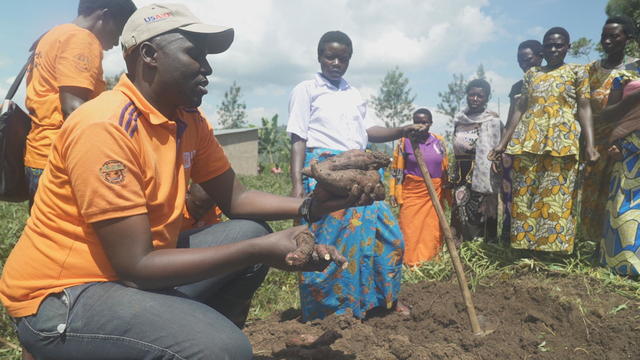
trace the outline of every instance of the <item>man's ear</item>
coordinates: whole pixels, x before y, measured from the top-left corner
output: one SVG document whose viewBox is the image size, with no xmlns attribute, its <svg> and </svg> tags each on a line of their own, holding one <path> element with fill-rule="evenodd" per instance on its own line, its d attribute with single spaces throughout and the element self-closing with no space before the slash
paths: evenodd
<svg viewBox="0 0 640 360">
<path fill-rule="evenodd" d="M 96 10 L 93 14 L 92 12 L 92 17 L 95 17 L 97 23 L 98 22 L 102 22 L 102 23 L 106 22 L 108 18 L 111 14 L 111 12 L 110 10 L 105 8 L 105 9 Z"/>
<path fill-rule="evenodd" d="M 140 56 L 143 62 L 148 65 L 156 67 L 155 66 L 157 63 L 157 49 L 152 43 L 148 42 L 143 42 L 140 46 L 139 50 L 140 52 Z"/>
<path fill-rule="evenodd" d="M 100 14 L 100 18 L 104 20 L 106 18 L 112 15 L 110 14 L 112 13 L 110 9 L 104 8 L 106 9 L 99 10 Z"/>
</svg>

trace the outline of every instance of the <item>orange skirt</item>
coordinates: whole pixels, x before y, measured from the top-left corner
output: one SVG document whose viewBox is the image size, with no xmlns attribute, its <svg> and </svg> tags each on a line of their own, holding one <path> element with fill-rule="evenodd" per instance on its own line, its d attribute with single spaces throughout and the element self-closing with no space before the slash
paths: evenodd
<svg viewBox="0 0 640 360">
<path fill-rule="evenodd" d="M 433 258 L 440 252 L 442 245 L 442 232 L 435 208 L 432 202 L 425 184 L 421 177 L 410 175 L 406 175 L 402 185 L 403 190 L 399 218 L 400 225 L 405 241 L 405 245 L 404 264 L 411 266 L 418 265 Z M 432 179 L 438 197 L 442 200 L 442 183 L 440 178 Z"/>
</svg>

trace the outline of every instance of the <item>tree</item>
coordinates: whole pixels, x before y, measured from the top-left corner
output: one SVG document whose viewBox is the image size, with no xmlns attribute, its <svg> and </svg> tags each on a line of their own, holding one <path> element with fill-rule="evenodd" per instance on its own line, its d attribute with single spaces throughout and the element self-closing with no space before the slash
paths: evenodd
<svg viewBox="0 0 640 360">
<path fill-rule="evenodd" d="M 388 71 L 381 83 L 381 85 L 377 96 L 371 96 L 372 104 L 376 114 L 379 118 L 383 119 L 387 127 L 398 127 L 404 122 L 411 119 L 414 108 L 413 102 L 416 96 L 411 94 L 411 90 L 408 86 L 409 81 L 400 70 L 397 66 L 394 70 Z"/>
<path fill-rule="evenodd" d="M 480 64 L 477 69 L 476 72 L 476 79 L 482 79 L 487 80 L 486 74 L 483 64 Z"/>
<path fill-rule="evenodd" d="M 241 89 L 234 81 L 228 90 L 224 93 L 224 97 L 217 111 L 218 116 L 218 120 L 222 128 L 228 129 L 229 128 L 239 128 L 247 126 L 246 104 L 241 99 L 240 93 Z"/>
<path fill-rule="evenodd" d="M 627 16 L 632 18 L 636 24 L 640 24 L 640 0 L 609 0 L 606 9 L 606 14 L 609 16 L 617 16 L 622 15 Z M 630 41 L 627 46 L 626 51 L 628 55 L 635 57 L 640 57 L 640 48 L 636 41 Z"/>
<path fill-rule="evenodd" d="M 118 83 L 121 76 L 124 72 L 119 72 L 121 73 L 110 76 L 105 76 L 105 80 L 106 90 L 110 90 L 114 88 L 117 83 Z"/>
<path fill-rule="evenodd" d="M 261 163 L 267 163 L 271 166 L 277 163 L 281 166 L 288 164 L 290 155 L 289 141 L 284 126 L 278 126 L 278 115 L 276 114 L 270 119 L 265 117 L 261 118 L 262 126 L 259 130 L 259 139 L 258 150 L 260 157 Z"/>
<path fill-rule="evenodd" d="M 581 37 L 571 43 L 571 47 L 569 51 L 569 55 L 576 58 L 586 57 L 587 61 L 590 62 L 590 54 L 595 47 L 595 43 L 591 40 L 585 37 Z"/>
<path fill-rule="evenodd" d="M 448 116 L 449 118 L 449 125 L 452 129 L 453 120 L 458 112 L 461 111 L 462 103 L 466 96 L 466 85 L 467 83 L 464 78 L 463 74 L 453 74 L 453 81 L 448 84 L 448 90 L 445 92 L 437 92 L 441 102 L 436 105 L 439 112 Z M 452 130 L 446 130 L 445 137 L 449 140 L 451 140 Z"/>
<path fill-rule="evenodd" d="M 609 16 L 623 15 L 628 16 L 635 20 L 637 24 L 640 19 L 640 0 L 609 0 L 606 6 L 606 14 Z"/>
</svg>

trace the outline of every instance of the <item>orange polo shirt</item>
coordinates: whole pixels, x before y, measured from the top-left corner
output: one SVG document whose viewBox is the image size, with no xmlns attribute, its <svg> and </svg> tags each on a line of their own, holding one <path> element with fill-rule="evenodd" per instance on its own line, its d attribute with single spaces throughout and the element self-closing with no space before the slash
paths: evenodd
<svg viewBox="0 0 640 360">
<path fill-rule="evenodd" d="M 154 248 L 174 248 L 181 225 L 187 186 L 190 180 L 200 183 L 215 177 L 230 169 L 230 165 L 209 124 L 196 109 L 180 109 L 177 121 L 170 121 L 149 104 L 124 74 L 115 89 L 104 93 L 80 107 L 66 121 L 54 143 L 49 161 L 42 176 L 32 212 L 21 237 L 6 262 L 0 282 L 0 299 L 12 317 L 22 317 L 36 313 L 40 303 L 48 294 L 58 292 L 67 287 L 90 282 L 109 281 L 118 279 L 91 225 L 95 222 L 146 213 L 149 217 Z"/>
<path fill-rule="evenodd" d="M 53 140 L 58 133 L 64 121 L 60 100 L 60 87 L 69 86 L 91 89 L 92 93 L 91 98 L 95 97 L 105 89 L 102 66 L 103 51 L 101 43 L 93 33 L 74 24 L 65 24 L 55 27 L 42 37 L 35 51 L 34 63 L 29 72 L 27 79 L 26 106 L 32 121 L 32 128 L 27 137 L 25 156 L 25 166 L 44 169 Z"/>
</svg>

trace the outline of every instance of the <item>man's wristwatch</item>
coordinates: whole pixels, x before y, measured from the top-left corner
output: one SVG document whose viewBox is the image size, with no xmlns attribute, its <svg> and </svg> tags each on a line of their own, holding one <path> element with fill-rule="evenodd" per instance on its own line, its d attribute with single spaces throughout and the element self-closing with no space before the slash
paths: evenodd
<svg viewBox="0 0 640 360">
<path fill-rule="evenodd" d="M 311 211 L 312 199 L 314 199 L 310 196 L 306 196 L 308 197 L 305 197 L 299 209 L 299 213 L 302 218 L 309 224 L 313 223 L 312 222 L 310 213 Z"/>
</svg>

